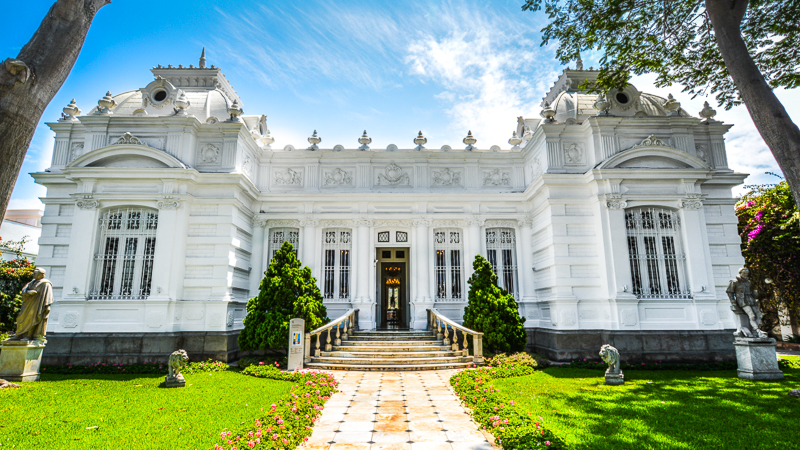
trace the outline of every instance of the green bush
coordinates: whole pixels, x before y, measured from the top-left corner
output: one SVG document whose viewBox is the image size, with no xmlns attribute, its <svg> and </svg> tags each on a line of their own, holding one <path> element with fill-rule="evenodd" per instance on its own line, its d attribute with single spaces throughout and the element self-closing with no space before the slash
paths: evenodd
<svg viewBox="0 0 800 450">
<path fill-rule="evenodd" d="M 244 327 L 238 338 L 240 349 L 247 350 L 277 348 L 288 349 L 289 329 L 289 321 L 293 318 L 301 318 L 305 320 L 305 331 L 308 332 L 321 326 L 328 322 L 327 313 L 315 278 L 311 276 L 311 269 L 303 266 L 296 256 L 292 244 L 285 242 L 273 258 L 261 282 L 258 296 L 249 300 L 247 307 L 247 315 L 244 320 Z"/>
<path fill-rule="evenodd" d="M 504 353 L 498 354 L 485 361 L 488 365 L 493 367 L 511 365 L 517 365 L 530 367 L 534 369 L 539 368 L 539 361 L 529 354 L 524 352 L 519 352 L 509 356 Z"/>
<path fill-rule="evenodd" d="M 206 362 L 191 362 L 180 372 L 186 374 L 192 374 L 204 372 L 219 372 L 228 370 L 231 366 L 221 361 L 216 361 L 209 358 Z"/>
<path fill-rule="evenodd" d="M 264 356 L 252 356 L 250 357 L 245 357 L 238 360 L 237 363 L 239 370 L 242 370 L 250 366 L 255 365 L 266 365 L 264 364 L 276 365 L 280 368 L 286 368 L 288 364 L 288 357 Z"/>
<path fill-rule="evenodd" d="M 492 270 L 491 264 L 481 255 L 477 255 L 473 264 L 474 272 L 468 282 L 470 286 L 468 297 L 468 303 L 464 311 L 463 322 L 464 326 L 483 333 L 483 345 L 490 352 L 516 352 L 521 351 L 525 348 L 527 337 L 523 326 L 525 319 L 519 315 L 518 306 L 513 296 L 497 285 L 497 276 Z"/>
<path fill-rule="evenodd" d="M 22 301 L 19 295 L 23 287 L 33 279 L 34 264 L 23 258 L 8 261 L 0 260 L 0 331 L 14 330 L 15 326 L 16 318 L 19 313 Z"/>
<path fill-rule="evenodd" d="M 564 442 L 551 431 L 545 428 L 541 417 L 534 417 L 515 403 L 513 398 L 493 386 L 492 381 L 497 379 L 524 376 L 535 372 L 535 368 L 527 364 L 508 362 L 508 356 L 501 366 L 483 367 L 461 371 L 450 377 L 450 383 L 459 399 L 470 409 L 474 420 L 486 430 L 492 433 L 505 450 L 520 450 L 548 448 L 553 449 L 561 449 L 565 447 Z M 527 357 L 519 356 L 520 361 L 530 362 Z"/>
<path fill-rule="evenodd" d="M 223 430 L 220 434 L 221 445 L 216 443 L 215 450 L 230 450 L 234 448 L 292 449 L 307 441 L 312 432 L 312 427 L 324 408 L 324 404 L 337 389 L 338 383 L 332 375 L 316 371 L 305 371 L 283 372 L 273 365 L 265 364 L 250 365 L 240 373 L 261 378 L 292 381 L 296 382 L 288 396 L 271 405 L 271 410 L 262 412 L 262 417 L 255 419 L 252 424 L 245 424 L 237 430 Z"/>
</svg>

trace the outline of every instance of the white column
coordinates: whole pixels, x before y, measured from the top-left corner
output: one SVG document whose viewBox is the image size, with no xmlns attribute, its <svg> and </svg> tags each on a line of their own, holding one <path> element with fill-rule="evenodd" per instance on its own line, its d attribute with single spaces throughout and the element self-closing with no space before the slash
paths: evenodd
<svg viewBox="0 0 800 450">
<path fill-rule="evenodd" d="M 178 234 L 186 235 L 186 230 L 178 229 L 178 210 L 182 202 L 175 200 L 158 201 L 158 225 L 156 235 L 156 244 L 153 259 L 153 269 L 150 300 L 166 300 L 170 298 L 171 282 L 174 278 L 173 267 L 173 256 L 177 253 L 181 253 L 182 249 L 176 247 L 179 243 Z M 181 283 L 177 279 L 175 283 Z M 185 250 L 185 241 L 183 246 Z"/>
<path fill-rule="evenodd" d="M 300 221 L 300 224 L 303 228 L 303 234 L 301 243 L 302 251 L 302 264 L 309 267 L 312 271 L 312 273 L 319 281 L 320 277 L 316 270 L 315 258 L 316 240 L 316 228 L 320 222 L 308 218 Z"/>
<path fill-rule="evenodd" d="M 481 245 L 482 241 L 481 230 L 484 220 L 477 217 L 473 217 L 466 220 L 467 228 L 466 250 L 465 271 L 466 279 L 468 280 L 474 272 L 473 268 L 473 264 L 476 256 L 481 253 Z"/>
<path fill-rule="evenodd" d="M 93 257 L 97 249 L 96 241 L 98 232 L 98 210 L 99 202 L 89 199 L 85 199 L 77 202 L 72 221 L 68 256 L 64 279 L 63 299 L 85 299 L 91 287 L 93 275 L 92 271 Z"/>
<path fill-rule="evenodd" d="M 374 329 L 376 326 L 374 314 L 375 307 L 369 293 L 370 279 L 372 265 L 370 247 L 370 234 L 372 229 L 373 221 L 369 219 L 363 218 L 355 221 L 357 240 L 357 254 L 355 267 L 356 269 L 356 289 L 353 303 L 353 307 L 359 309 L 359 327 L 362 329 Z"/>
<path fill-rule="evenodd" d="M 253 219 L 253 230 L 251 252 L 250 290 L 250 297 L 258 296 L 260 282 L 263 277 L 264 241 L 266 221 L 262 219 Z"/>
<path fill-rule="evenodd" d="M 605 200 L 603 237 L 601 243 L 604 254 L 604 264 L 607 274 L 611 313 L 611 321 L 609 325 L 611 329 L 625 329 L 631 326 L 621 326 L 621 313 L 634 314 L 638 324 L 638 300 L 633 293 L 633 285 L 628 252 L 625 216 L 626 201 L 619 196 L 608 196 Z"/>
<path fill-rule="evenodd" d="M 532 232 L 532 219 L 528 217 L 519 220 L 519 225 L 520 235 L 518 241 L 517 239 L 520 258 L 518 266 L 518 276 L 520 284 L 521 299 L 521 303 L 534 302 L 536 298 L 533 271 L 533 262 L 531 236 Z M 527 314 L 526 307 L 523 305 L 522 312 Z"/>
<path fill-rule="evenodd" d="M 704 238 L 706 228 L 701 209 L 702 205 L 698 202 L 686 202 L 680 211 L 681 221 L 681 229 L 684 248 L 686 255 L 686 269 L 688 277 L 688 284 L 695 299 L 704 297 L 712 299 L 716 297 L 713 280 L 709 280 L 707 266 L 711 256 Z M 709 252 L 709 259 L 706 258 L 706 252 Z"/>
<path fill-rule="evenodd" d="M 431 277 L 430 260 L 433 256 L 432 247 L 429 246 L 429 228 L 432 224 L 432 220 L 428 219 L 418 219 L 414 221 L 416 242 L 414 259 L 416 266 L 415 270 L 417 287 L 416 294 L 416 298 L 412 307 L 413 315 L 410 326 L 413 329 L 424 329 L 427 325 L 427 309 L 432 308 L 434 303 L 431 297 L 430 279 Z"/>
</svg>

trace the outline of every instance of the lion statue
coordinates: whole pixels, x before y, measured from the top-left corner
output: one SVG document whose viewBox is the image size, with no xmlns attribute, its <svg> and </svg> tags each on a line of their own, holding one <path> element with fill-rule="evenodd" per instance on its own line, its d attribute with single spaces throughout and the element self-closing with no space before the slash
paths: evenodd
<svg viewBox="0 0 800 450">
<path fill-rule="evenodd" d="M 601 348 L 599 355 L 603 361 L 607 363 L 609 366 L 606 373 L 620 373 L 620 363 L 619 352 L 615 347 L 605 344 Z"/>
<path fill-rule="evenodd" d="M 183 348 L 175 351 L 170 355 L 168 363 L 168 374 L 165 379 L 168 386 L 173 385 L 178 385 L 183 386 L 185 383 L 184 376 L 179 372 L 188 364 L 189 358 L 187 352 Z"/>
</svg>

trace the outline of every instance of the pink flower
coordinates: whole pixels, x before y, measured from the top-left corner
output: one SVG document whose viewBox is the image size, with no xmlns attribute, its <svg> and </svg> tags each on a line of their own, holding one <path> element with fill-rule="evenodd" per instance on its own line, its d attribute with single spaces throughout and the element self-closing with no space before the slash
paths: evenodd
<svg viewBox="0 0 800 450">
<path fill-rule="evenodd" d="M 551 445 L 550 441 L 548 439 L 546 442 L 545 440 L 545 445 L 549 446 L 550 445 Z"/>
</svg>

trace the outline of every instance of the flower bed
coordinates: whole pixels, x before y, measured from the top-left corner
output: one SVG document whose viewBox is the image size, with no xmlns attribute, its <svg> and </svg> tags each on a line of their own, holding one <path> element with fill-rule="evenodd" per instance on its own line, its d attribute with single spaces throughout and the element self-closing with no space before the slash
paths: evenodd
<svg viewBox="0 0 800 450">
<path fill-rule="evenodd" d="M 261 364 L 251 365 L 242 370 L 241 374 L 255 377 L 296 382 L 288 395 L 272 405 L 269 411 L 262 410 L 263 414 L 252 422 L 234 430 L 225 429 L 220 434 L 221 443 L 215 445 L 214 450 L 237 450 L 251 448 L 276 449 L 293 449 L 307 440 L 312 432 L 312 427 L 324 408 L 324 404 L 337 389 L 338 383 L 332 375 L 320 371 L 306 370 L 287 372 L 281 371 L 276 364 Z"/>
<path fill-rule="evenodd" d="M 513 399 L 492 385 L 492 380 L 529 375 L 535 371 L 535 367 L 519 364 L 507 364 L 495 367 L 491 366 L 467 369 L 457 373 L 451 377 L 450 382 L 461 402 L 472 411 L 473 419 L 493 434 L 504 449 L 521 449 L 550 448 L 555 449 L 564 448 L 563 442 L 550 431 L 545 428 L 541 417 L 535 417 L 515 404 Z"/>
</svg>

